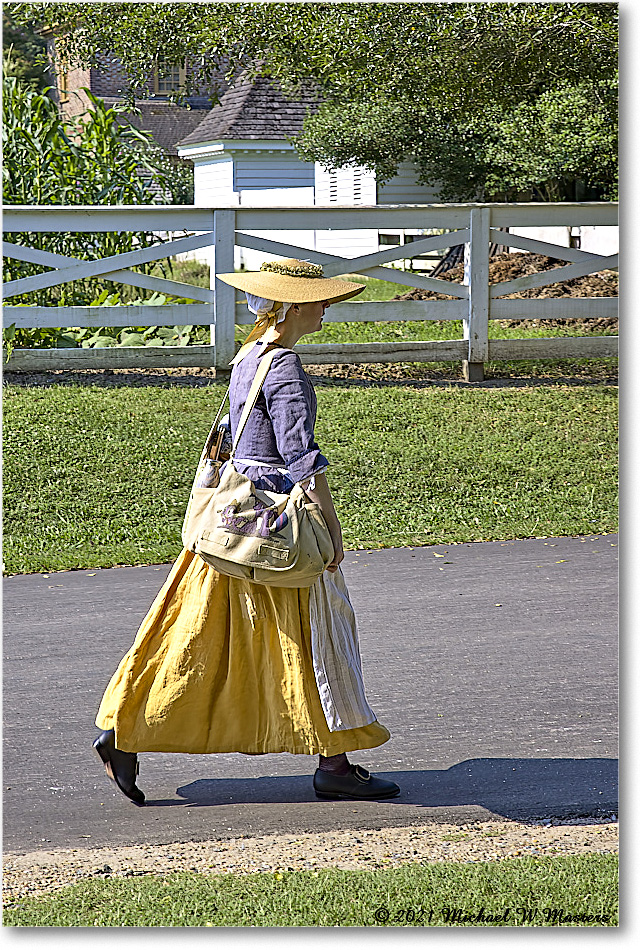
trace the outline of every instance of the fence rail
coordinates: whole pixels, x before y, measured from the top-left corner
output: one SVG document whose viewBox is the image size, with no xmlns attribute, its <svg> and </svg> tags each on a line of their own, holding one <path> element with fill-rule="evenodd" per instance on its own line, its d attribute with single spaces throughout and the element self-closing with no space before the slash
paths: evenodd
<svg viewBox="0 0 642 950">
<path fill-rule="evenodd" d="M 254 319 L 233 288 L 216 279 L 216 274 L 234 270 L 234 245 L 277 256 L 301 257 L 323 265 L 326 277 L 353 274 L 379 278 L 407 287 L 435 291 L 455 299 L 376 302 L 343 302 L 327 311 L 326 322 L 462 320 L 464 334 L 460 340 L 385 343 L 296 345 L 304 363 L 462 361 L 466 379 L 482 379 L 484 363 L 490 359 L 617 356 L 618 337 L 567 337 L 501 340 L 489 339 L 489 319 L 567 319 L 616 316 L 618 298 L 585 298 L 505 299 L 507 295 L 617 267 L 618 255 L 600 255 L 500 230 L 504 228 L 617 225 L 616 203 L 586 203 L 568 204 L 455 204 L 355 207 L 201 209 L 192 206 L 64 207 L 6 207 L 3 222 L 4 232 L 80 232 L 149 231 L 163 235 L 178 231 L 194 233 L 107 258 L 85 261 L 6 242 L 2 245 L 5 256 L 47 267 L 42 273 L 3 284 L 5 299 L 86 278 L 101 278 L 199 302 L 188 304 L 99 307 L 4 307 L 4 324 L 19 327 L 157 326 L 161 323 L 210 325 L 210 345 L 113 347 L 101 349 L 14 349 L 9 367 L 16 371 L 74 368 L 129 368 L 197 366 L 227 370 L 235 351 L 234 324 L 251 324 Z M 465 244 L 467 264 L 462 284 L 386 267 L 404 258 L 408 247 L 401 245 L 352 259 L 300 247 L 275 238 L 286 231 L 383 229 L 395 227 L 445 231 L 414 240 L 413 254 Z M 568 262 L 552 270 L 489 285 L 489 245 L 494 241 Z M 136 272 L 130 268 L 205 247 L 213 249 L 209 289 Z"/>
</svg>

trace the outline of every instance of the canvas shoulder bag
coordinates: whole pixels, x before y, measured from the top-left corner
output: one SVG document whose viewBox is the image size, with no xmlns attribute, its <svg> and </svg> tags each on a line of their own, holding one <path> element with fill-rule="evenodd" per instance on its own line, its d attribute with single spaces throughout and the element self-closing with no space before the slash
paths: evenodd
<svg viewBox="0 0 642 950">
<path fill-rule="evenodd" d="M 334 548 L 328 528 L 319 506 L 310 500 L 298 483 L 288 494 L 258 489 L 250 479 L 235 470 L 233 462 L 238 442 L 257 399 L 276 351 L 272 350 L 262 358 L 248 395 L 235 435 L 230 457 L 216 486 L 199 487 L 200 476 L 206 464 L 216 431 L 217 417 L 204 446 L 184 520 L 182 535 L 184 546 L 195 553 L 221 573 L 270 586 L 287 587 L 309 587 L 320 576 L 334 557 Z"/>
</svg>

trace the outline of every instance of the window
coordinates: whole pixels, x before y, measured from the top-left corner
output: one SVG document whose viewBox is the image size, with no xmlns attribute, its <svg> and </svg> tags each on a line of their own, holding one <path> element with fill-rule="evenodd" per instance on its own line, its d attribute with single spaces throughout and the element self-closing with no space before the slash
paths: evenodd
<svg viewBox="0 0 642 950">
<path fill-rule="evenodd" d="M 153 90 L 156 95 L 165 96 L 172 92 L 178 91 L 185 83 L 186 79 L 186 71 L 185 67 L 173 65 L 165 68 L 161 63 L 160 68 L 154 72 L 153 83 Z"/>
<path fill-rule="evenodd" d="M 330 202 L 338 202 L 338 175 L 336 171 L 330 171 L 329 190 L 329 198 Z"/>
</svg>

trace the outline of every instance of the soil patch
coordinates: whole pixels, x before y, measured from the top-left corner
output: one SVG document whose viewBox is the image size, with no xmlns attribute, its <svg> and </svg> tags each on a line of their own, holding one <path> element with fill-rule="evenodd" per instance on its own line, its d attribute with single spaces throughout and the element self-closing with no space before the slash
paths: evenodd
<svg viewBox="0 0 642 950">
<path fill-rule="evenodd" d="M 366 363 L 306 364 L 305 370 L 315 386 L 365 387 L 397 386 L 419 388 L 442 386 L 468 388 L 493 388 L 566 385 L 575 386 L 598 385 L 618 385 L 618 372 L 613 360 L 579 360 L 551 361 L 545 370 L 539 367 L 541 375 L 531 375 L 502 368 L 494 372 L 492 363 L 487 365 L 485 381 L 472 384 L 461 379 L 461 362 L 370 364 Z M 217 374 L 215 370 L 205 368 L 177 369 L 43 371 L 26 373 L 10 373 L 5 370 L 3 380 L 6 387 L 94 386 L 107 389 L 125 387 L 199 388 L 229 383 L 229 374 Z"/>
<path fill-rule="evenodd" d="M 566 297 L 618 297 L 619 275 L 610 269 L 586 276 L 560 282 L 545 287 L 530 289 L 502 296 L 498 299 L 536 299 Z M 489 267 L 489 281 L 491 285 L 550 270 L 567 263 L 547 256 L 531 253 L 507 253 L 492 257 Z M 584 329 L 588 332 L 604 331 L 618 333 L 618 318 L 610 318 L 555 320 L 511 320 L 499 321 L 500 325 L 510 327 L 576 327 Z M 414 289 L 393 299 L 403 300 L 442 300 L 455 299 L 450 295 L 419 289 Z M 464 267 L 463 263 L 439 275 L 442 280 L 461 283 L 464 277 Z"/>
<path fill-rule="evenodd" d="M 168 369 L 128 369 L 106 370 L 53 370 L 30 372 L 12 372 L 5 368 L 3 374 L 4 384 L 24 387 L 62 385 L 77 385 L 96 386 L 104 388 L 154 386 L 168 388 L 179 386 L 187 388 L 200 388 L 223 382 L 227 385 L 230 375 L 217 378 L 215 369 L 198 367 L 190 368 L 183 367 Z"/>
</svg>

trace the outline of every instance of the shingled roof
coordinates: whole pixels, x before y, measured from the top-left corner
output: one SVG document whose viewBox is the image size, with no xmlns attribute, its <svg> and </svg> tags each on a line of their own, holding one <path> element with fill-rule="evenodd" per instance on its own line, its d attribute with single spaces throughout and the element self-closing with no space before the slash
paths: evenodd
<svg viewBox="0 0 642 950">
<path fill-rule="evenodd" d="M 130 123 L 137 128 L 150 132 L 157 143 L 171 154 L 177 155 L 177 145 L 180 140 L 194 130 L 211 111 L 211 104 L 204 99 L 193 100 L 189 108 L 165 100 L 139 100 L 135 103 L 141 114 L 125 113 L 121 118 L 122 123 Z M 107 105 L 120 101 L 109 97 L 103 97 Z"/>
<path fill-rule="evenodd" d="M 207 115 L 194 130 L 179 142 L 180 146 L 223 140 L 254 139 L 284 139 L 301 131 L 306 114 L 317 109 L 319 105 L 319 97 L 311 92 L 305 92 L 295 101 L 287 98 L 276 83 L 266 78 L 247 80 L 242 78 L 223 95 L 220 101 Z"/>
</svg>

